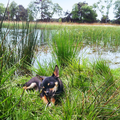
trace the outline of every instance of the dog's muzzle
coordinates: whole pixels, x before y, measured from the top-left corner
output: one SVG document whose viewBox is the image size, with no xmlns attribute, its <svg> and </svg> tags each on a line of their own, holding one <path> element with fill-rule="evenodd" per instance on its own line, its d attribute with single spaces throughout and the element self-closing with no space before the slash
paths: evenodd
<svg viewBox="0 0 120 120">
<path fill-rule="evenodd" d="M 55 92 L 47 91 L 45 92 L 46 96 L 51 97 L 55 96 Z"/>
</svg>

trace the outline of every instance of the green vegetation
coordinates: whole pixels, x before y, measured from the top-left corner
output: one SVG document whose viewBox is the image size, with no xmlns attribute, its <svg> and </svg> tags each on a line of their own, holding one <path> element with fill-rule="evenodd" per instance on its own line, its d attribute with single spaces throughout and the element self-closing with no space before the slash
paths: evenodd
<svg viewBox="0 0 120 120">
<path fill-rule="evenodd" d="M 114 76 L 113 83 L 109 83 L 109 80 L 104 77 L 100 71 L 100 74 L 96 74 L 99 70 L 98 68 L 94 69 L 94 67 L 90 65 L 88 61 L 85 61 L 85 63 L 80 65 L 78 61 L 80 60 L 76 61 L 69 62 L 68 66 L 64 69 L 60 69 L 62 73 L 60 78 L 63 80 L 65 93 L 61 96 L 59 101 L 56 106 L 50 108 L 46 108 L 46 107 L 42 102 L 40 98 L 39 93 L 31 91 L 28 91 L 28 95 L 26 92 L 22 94 L 23 90 L 22 88 L 17 86 L 16 84 L 20 84 L 24 83 L 32 77 L 18 77 L 17 79 L 13 78 L 11 83 L 7 80 L 4 84 L 8 86 L 6 90 L 7 94 L 6 98 L 4 97 L 2 102 L 1 103 L 2 109 L 1 113 L 3 118 L 16 119 L 48 119 L 74 119 L 72 120 L 81 119 L 91 119 L 89 120 L 96 119 L 119 119 L 119 101 L 120 97 L 119 92 L 119 87 L 120 83 L 119 80 L 118 75 L 113 75 L 114 71 L 113 72 L 109 69 L 108 69 L 111 73 L 110 77 Z M 53 71 L 54 70 L 49 68 L 51 67 L 43 66 L 45 72 L 47 67 L 48 71 L 49 70 Z M 103 66 L 105 67 L 104 63 L 100 61 L 99 62 L 103 63 L 99 67 L 103 68 Z M 119 74 L 119 69 L 115 71 L 116 74 Z M 98 63 L 95 63 L 96 67 Z M 104 75 L 106 74 L 102 71 Z M 106 75 L 108 75 L 107 72 Z M 10 104 L 13 103 L 13 105 Z"/>
<path fill-rule="evenodd" d="M 80 120 L 102 120 L 100 119 L 119 120 L 120 118 L 120 80 L 120 68 L 111 70 L 108 65 L 106 60 L 100 59 L 96 61 L 91 63 L 86 59 L 77 57 L 80 49 L 87 45 L 108 48 L 115 48 L 117 49 L 120 45 L 119 39 L 120 31 L 120 27 L 88 26 L 77 26 L 45 25 L 44 26 L 31 24 L 25 23 L 27 24 L 13 24 L 11 31 L 7 30 L 12 34 L 14 34 L 14 47 L 9 46 L 9 47 L 5 45 L 7 38 L 7 32 L 3 33 L 1 28 L 0 49 L 0 112 L 0 119 L 19 120 L 24 120 L 28 119 L 33 120 L 33 119 L 46 120 Z M 52 75 L 56 63 L 59 67 L 60 77 L 64 84 L 64 92 L 57 101 L 55 106 L 51 107 L 46 107 L 43 103 L 38 92 L 34 91 L 23 92 L 22 85 L 32 77 L 33 77 L 32 73 L 35 72 L 35 74 L 50 76 Z M 34 57 L 34 53 L 38 44 L 37 39 L 38 35 L 36 32 L 36 28 L 43 28 L 45 27 L 39 36 L 45 36 L 38 39 L 40 40 L 46 38 L 53 55 L 53 60 L 49 63 L 42 64 L 38 62 L 38 67 L 36 68 L 33 67 L 32 60 Z M 46 33 L 47 28 L 56 30 L 55 31 Z M 23 68 L 27 68 L 30 72 L 26 74 Z M 22 72 L 23 70 L 24 74 L 16 74 L 16 71 Z M 21 36 L 20 41 L 17 41 L 17 36 Z M 16 62 L 12 62 L 13 58 L 15 58 Z M 52 41 L 50 42 L 49 40 L 52 36 Z M 19 59 L 16 60 L 17 56 Z M 12 40 L 8 42 L 13 42 Z M 18 52 L 20 47 L 20 52 Z M 7 48 L 12 47 L 9 49 Z"/>
<path fill-rule="evenodd" d="M 81 39 L 81 35 L 83 36 L 82 40 L 85 44 L 86 46 L 86 44 L 93 45 L 99 45 L 103 47 L 109 47 L 113 46 L 113 48 L 120 45 L 120 40 L 119 42 L 120 36 L 119 37 L 120 31 L 120 27 L 118 26 L 104 26 L 98 25 L 92 26 L 94 25 L 89 25 L 89 28 L 88 26 L 83 24 L 84 25 L 78 24 L 79 25 L 74 24 L 70 23 L 72 24 L 60 24 L 54 23 L 56 24 L 52 23 L 38 23 L 36 26 L 36 23 L 29 23 L 29 27 L 32 28 L 48 30 L 48 29 L 58 31 L 61 29 L 66 28 L 70 30 L 72 31 L 70 32 L 73 32 L 76 36 L 80 37 L 80 41 Z M 27 23 L 22 22 L 18 23 L 20 22 L 13 22 L 11 23 L 3 23 L 3 28 L 5 28 L 9 26 L 11 29 L 15 27 L 19 28 L 20 29 Z"/>
<path fill-rule="evenodd" d="M 57 58 L 60 63 L 60 65 L 65 66 L 65 63 L 70 60 L 71 60 L 77 56 L 78 56 L 81 48 L 80 43 L 81 40 L 82 42 L 82 34 L 79 34 L 79 38 L 75 33 L 77 31 L 73 31 L 75 32 L 65 29 L 58 32 L 58 34 L 56 33 L 57 34 L 53 34 L 51 47 L 53 50 L 53 54 L 54 56 L 52 57 L 56 58 L 57 56 Z"/>
<path fill-rule="evenodd" d="M 81 22 L 93 23 L 97 21 L 96 19 L 97 15 L 96 11 L 94 11 L 92 6 L 88 6 L 88 4 L 84 2 L 81 2 L 74 4 L 73 7 L 71 14 L 72 12 L 72 18 L 78 20 L 75 22 L 83 23 Z"/>
<path fill-rule="evenodd" d="M 120 10 L 120 0 L 97 0 L 93 5 L 89 5 L 89 3 L 83 2 L 79 2 L 72 4 L 74 5 L 68 4 L 72 9 L 68 11 L 64 11 L 63 13 L 63 9 L 62 6 L 59 5 L 59 1 L 58 3 L 53 3 L 52 0 L 42 0 L 38 1 L 36 0 L 32 0 L 28 5 L 26 9 L 25 9 L 23 5 L 19 5 L 14 1 L 8 1 L 8 7 L 4 6 L 4 4 L 0 3 L 0 19 L 1 21 L 4 17 L 4 20 L 19 21 L 44 21 L 49 22 L 51 21 L 62 22 L 87 23 L 101 22 L 102 23 L 113 23 L 120 24 L 120 16 L 119 18 Z M 114 18 L 110 20 L 110 15 L 109 17 L 110 11 L 110 9 L 113 9 Z M 98 15 L 97 11 L 99 11 L 101 13 L 102 17 L 98 19 L 97 18 Z M 55 15 L 59 16 L 59 18 L 55 19 L 52 17 Z M 62 19 L 61 16 L 64 16 Z M 38 17 L 39 15 L 39 19 Z M 69 12 L 70 11 L 72 12 Z M 59 20 L 60 19 L 62 20 Z"/>
</svg>

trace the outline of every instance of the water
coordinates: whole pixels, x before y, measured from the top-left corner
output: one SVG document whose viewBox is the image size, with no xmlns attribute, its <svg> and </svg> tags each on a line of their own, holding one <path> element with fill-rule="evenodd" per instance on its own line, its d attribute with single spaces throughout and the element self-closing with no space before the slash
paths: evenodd
<svg viewBox="0 0 120 120">
<path fill-rule="evenodd" d="M 100 48 L 96 47 L 92 47 L 88 45 L 86 46 L 80 50 L 80 53 L 78 57 L 79 59 L 79 57 L 83 59 L 87 59 L 85 58 L 89 59 L 89 60 L 91 63 L 99 59 L 103 59 L 107 61 L 108 64 L 111 69 L 119 68 L 120 66 L 120 52 L 118 51 L 113 52 L 111 49 L 105 49 L 98 47 Z M 48 49 L 46 53 L 45 51 L 47 50 L 43 51 L 45 50 L 41 51 L 40 49 L 36 55 L 38 57 L 35 59 L 34 66 L 37 67 L 37 61 L 38 61 L 42 64 L 46 63 L 47 61 L 47 63 L 51 62 L 52 58 L 52 56 L 51 52 L 49 48 L 46 49 Z"/>
<path fill-rule="evenodd" d="M 52 61 L 52 55 L 51 52 L 49 48 L 48 45 L 44 45 L 44 46 L 42 46 L 42 50 L 41 47 L 38 48 L 38 52 L 35 54 L 36 57 L 33 66 L 37 68 L 38 64 L 37 62 L 38 62 L 43 65 L 47 63 L 47 64 L 50 63 Z M 44 47 L 44 48 L 43 48 Z"/>
<path fill-rule="evenodd" d="M 95 61 L 99 59 L 103 59 L 106 60 L 109 65 L 110 68 L 112 69 L 119 68 L 120 66 L 120 52 L 118 51 L 112 52 L 112 51 L 108 49 L 109 50 L 98 47 L 100 48 L 98 48 L 87 46 L 83 48 L 80 52 L 79 57 L 88 58 L 90 62 L 91 62 Z"/>
<path fill-rule="evenodd" d="M 16 45 L 17 43 L 18 42 L 23 39 L 24 40 L 26 35 L 26 38 L 29 33 L 27 33 L 27 29 L 21 30 L 23 29 L 12 29 L 2 28 L 2 34 L 0 31 L 0 41 L 4 40 L 4 41 L 8 46 L 8 44 L 11 45 Z M 35 29 L 35 36 L 37 36 L 37 45 L 43 45 L 47 43 L 49 37 L 49 41 L 51 38 L 51 32 L 52 34 L 53 30 L 45 30 Z M 34 28 L 32 31 L 28 31 L 30 32 L 34 32 Z"/>
<path fill-rule="evenodd" d="M 104 59 L 105 60 L 108 62 L 110 68 L 112 69 L 119 68 L 120 66 L 120 50 L 119 46 L 116 50 L 115 46 L 108 49 L 107 48 L 103 48 L 99 46 L 99 47 L 86 45 L 86 46 L 82 48 L 78 57 L 80 57 L 84 59 L 84 58 L 88 58 L 90 62 L 92 62 L 100 58 Z M 51 62 L 52 58 L 51 51 L 48 46 L 47 44 L 48 40 L 52 39 L 51 38 L 51 36 L 50 32 L 52 31 L 45 31 L 47 30 L 43 31 L 38 29 L 36 31 L 37 36 L 38 34 L 37 41 L 38 41 L 36 47 L 37 45 L 38 50 L 39 51 L 35 52 L 35 57 L 33 59 L 35 60 L 33 64 L 35 68 L 36 66 L 37 68 L 37 61 L 41 63 L 42 64 Z M 5 39 L 5 41 L 4 39 L 5 44 L 9 44 L 10 46 L 10 43 L 13 48 L 15 46 L 13 45 L 22 39 L 22 36 L 21 29 L 16 29 L 16 31 L 12 30 L 11 29 L 9 33 L 8 31 L 8 34 Z M 8 30 L 5 28 L 1 31 L 3 31 L 7 33 Z"/>
</svg>

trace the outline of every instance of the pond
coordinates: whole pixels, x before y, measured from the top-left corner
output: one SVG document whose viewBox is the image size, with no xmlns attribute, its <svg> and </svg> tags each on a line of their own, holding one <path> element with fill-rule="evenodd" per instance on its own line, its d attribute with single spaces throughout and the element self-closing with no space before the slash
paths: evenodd
<svg viewBox="0 0 120 120">
<path fill-rule="evenodd" d="M 91 61 L 90 62 L 96 61 L 94 60 L 102 59 L 106 60 L 109 65 L 110 68 L 112 69 L 119 68 L 120 66 L 120 51 L 119 50 L 115 51 L 113 51 L 110 49 L 104 49 L 100 47 L 99 48 L 97 47 L 93 47 L 87 46 L 83 48 L 80 52 L 80 56 L 84 56 L 82 57 L 87 58 Z"/>
<path fill-rule="evenodd" d="M 100 46 L 99 47 L 88 45 L 84 45 L 80 51 L 79 56 L 78 55 L 78 59 L 79 57 L 85 59 L 83 58 L 88 58 L 90 62 L 92 62 L 100 58 L 107 60 L 108 63 L 110 68 L 112 69 L 119 68 L 120 66 L 120 49 L 118 46 L 116 50 L 114 46 L 114 50 L 112 47 L 107 49 Z M 37 36 L 36 39 L 37 53 L 36 51 L 33 60 L 34 58 L 34 63 L 31 63 L 35 66 L 33 67 L 37 67 L 37 62 L 38 60 L 41 64 L 48 63 L 52 60 L 51 49 L 50 51 L 48 44 L 47 46 L 48 40 L 51 40 L 51 35 L 52 31 L 56 32 L 53 30 L 43 30 L 37 29 L 33 32 L 36 33 L 33 35 Z M 8 44 L 12 47 L 14 47 L 17 42 L 18 42 L 28 33 L 25 33 L 26 29 L 23 34 L 23 31 L 20 29 L 14 29 L 9 30 L 6 28 L 2 29 L 2 31 L 4 35 L 5 39 L 4 41 L 6 45 Z M 17 47 L 21 46 L 20 44 L 18 45 L 15 46 Z M 3 37 L 1 37 L 1 40 L 3 40 Z M 7 36 L 5 37 L 6 34 L 4 33 L 7 33 Z"/>
<path fill-rule="evenodd" d="M 105 49 L 98 47 L 100 48 L 94 47 L 92 47 L 88 45 L 84 47 L 80 50 L 80 52 L 78 58 L 87 59 L 85 58 L 89 59 L 90 62 L 93 62 L 99 59 L 103 59 L 107 61 L 108 64 L 111 69 L 119 68 L 120 66 L 120 52 L 119 50 L 115 51 L 113 51 L 109 49 Z M 35 59 L 34 66 L 37 67 L 37 61 L 39 61 L 42 65 L 45 62 L 49 63 L 52 59 L 52 55 L 50 49 L 49 50 L 48 46 L 45 45 L 44 47 L 45 47 L 45 51 L 43 48 L 43 51 L 41 51 L 41 47 L 39 50 L 37 54 L 36 53 L 37 58 Z"/>
</svg>

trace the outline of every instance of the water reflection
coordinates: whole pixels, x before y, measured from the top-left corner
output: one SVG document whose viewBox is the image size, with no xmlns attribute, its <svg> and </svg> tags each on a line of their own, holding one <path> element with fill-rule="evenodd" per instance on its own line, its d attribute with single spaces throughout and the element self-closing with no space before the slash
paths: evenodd
<svg viewBox="0 0 120 120">
<path fill-rule="evenodd" d="M 10 44 L 8 45 L 12 44 L 10 45 L 16 45 L 22 38 L 24 42 L 24 40 L 27 36 L 26 35 L 28 34 L 27 30 L 29 29 L 12 29 L 2 28 L 0 32 L 0 42 L 4 41 L 6 44 L 6 45 Z M 46 30 L 42 29 L 44 30 L 37 29 L 34 29 L 30 31 L 36 31 L 34 33 L 36 34 L 33 36 L 37 36 L 37 45 L 42 46 L 40 45 L 45 45 L 48 41 L 49 40 L 51 39 L 51 32 L 52 34 L 53 30 Z"/>
<path fill-rule="evenodd" d="M 78 58 L 80 57 L 84 59 L 85 58 L 89 59 L 89 60 L 91 63 L 95 61 L 96 60 L 100 59 L 101 58 L 105 60 L 106 60 L 109 65 L 110 68 L 112 69 L 119 68 L 120 66 L 120 53 L 119 51 L 113 52 L 110 50 L 106 50 L 99 47 L 100 48 L 90 47 L 92 46 L 87 46 L 82 49 L 81 50 L 79 55 Z M 52 57 L 52 55 L 50 50 L 49 47 L 46 53 L 43 49 L 42 52 L 40 49 L 36 55 L 37 56 L 36 60 L 35 58 L 34 67 L 37 67 L 37 61 L 38 61 L 42 64 L 46 63 L 46 61 L 48 65 L 50 61 L 51 63 Z"/>
<path fill-rule="evenodd" d="M 108 50 L 100 47 L 93 47 L 87 46 L 83 48 L 80 52 L 79 57 L 88 58 L 90 62 L 92 62 L 100 58 L 101 58 L 107 61 L 109 65 L 110 68 L 112 69 L 119 68 L 120 66 L 120 52 L 119 51 L 113 52 L 109 49 Z"/>
<path fill-rule="evenodd" d="M 42 46 L 46 45 L 46 44 L 51 38 L 51 32 L 53 31 L 47 30 L 31 29 L 19 29 L 13 28 L 15 29 L 2 28 L 0 32 L 0 41 L 2 44 L 6 49 L 6 53 L 9 54 L 9 51 L 13 51 L 11 52 L 14 54 L 10 55 L 11 59 L 11 64 L 15 64 L 22 59 L 23 63 L 22 64 L 22 68 L 24 68 L 25 64 L 29 64 L 33 65 L 34 61 L 34 54 L 39 47 Z M 5 58 L 4 63 L 8 60 L 4 57 Z M 4 51 L 3 49 L 2 51 Z M 13 59 L 14 57 L 14 61 Z M 10 67 L 9 65 L 8 67 Z M 6 56 L 7 58 L 7 55 Z"/>
<path fill-rule="evenodd" d="M 43 65 L 45 64 L 49 64 L 52 60 L 52 56 L 50 48 L 49 49 L 48 45 L 44 45 L 40 47 L 38 47 L 38 51 L 36 52 L 35 53 L 34 63 L 33 66 L 37 68 L 38 64 L 37 62 L 38 62 Z"/>
<path fill-rule="evenodd" d="M 82 48 L 78 57 L 87 58 L 88 58 L 90 62 L 92 62 L 100 58 L 102 58 L 108 61 L 108 63 L 111 69 L 118 68 L 120 67 L 120 47 L 115 48 L 117 47 L 116 46 L 110 47 L 108 48 L 92 46 L 92 47 L 89 45 L 84 45 L 86 46 Z M 34 67 L 37 67 L 37 62 L 38 60 L 41 64 L 48 63 L 52 60 L 51 50 L 49 48 L 47 44 L 48 44 L 48 41 L 51 41 L 51 36 L 53 31 L 51 30 L 45 30 L 35 29 L 34 33 L 37 40 L 36 45 L 35 54 L 32 62 L 33 62 Z M 10 30 L 6 28 L 2 28 L 2 30 L 0 34 L 0 38 L 1 42 L 3 41 L 6 46 L 10 45 L 12 49 L 27 33 L 27 30 L 24 30 L 24 33 L 22 29 L 10 29 Z M 21 44 L 20 44 L 15 47 L 17 48 L 21 48 Z M 24 40 L 21 42 L 27 42 Z M 25 44 L 27 43 L 23 43 Z M 21 54 L 20 52 L 19 54 Z M 21 51 L 22 53 L 22 50 Z"/>
</svg>

